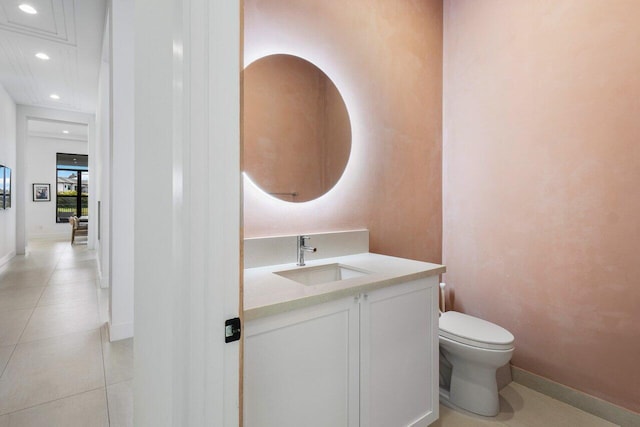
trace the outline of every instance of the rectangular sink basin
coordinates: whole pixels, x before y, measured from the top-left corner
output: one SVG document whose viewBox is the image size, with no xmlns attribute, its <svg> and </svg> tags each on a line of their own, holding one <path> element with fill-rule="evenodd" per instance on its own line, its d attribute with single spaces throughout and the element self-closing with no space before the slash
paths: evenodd
<svg viewBox="0 0 640 427">
<path fill-rule="evenodd" d="M 343 280 L 359 277 L 371 274 L 371 272 L 342 264 L 335 263 L 325 265 L 306 267 L 300 267 L 295 269 L 276 272 L 273 273 L 304 285 L 315 285 Z"/>
</svg>

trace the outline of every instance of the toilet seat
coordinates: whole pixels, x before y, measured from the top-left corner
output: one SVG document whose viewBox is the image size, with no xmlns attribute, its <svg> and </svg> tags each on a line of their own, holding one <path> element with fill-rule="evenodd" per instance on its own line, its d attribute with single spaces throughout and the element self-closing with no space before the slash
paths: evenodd
<svg viewBox="0 0 640 427">
<path fill-rule="evenodd" d="M 496 350 L 509 350 L 513 348 L 514 337 L 510 332 L 503 328 L 490 322 L 471 316 L 453 311 L 442 313 L 439 319 L 439 335 L 457 342 L 480 348 Z"/>
</svg>

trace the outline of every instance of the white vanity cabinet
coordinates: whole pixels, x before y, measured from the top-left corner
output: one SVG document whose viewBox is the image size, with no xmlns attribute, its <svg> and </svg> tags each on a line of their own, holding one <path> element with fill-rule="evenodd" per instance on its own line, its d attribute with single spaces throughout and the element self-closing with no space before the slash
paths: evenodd
<svg viewBox="0 0 640 427">
<path fill-rule="evenodd" d="M 377 426 L 384 427 L 427 426 L 438 418 L 437 275 L 391 286 L 332 301 L 248 321 L 245 325 L 244 394 L 244 427 L 302 427 Z"/>
<path fill-rule="evenodd" d="M 337 427 L 358 425 L 358 394 L 359 306 L 356 298 L 350 297 L 249 321 L 245 325 L 244 370 L 244 427 Z"/>
<path fill-rule="evenodd" d="M 401 426 L 424 427 L 437 420 L 439 406 L 438 379 L 438 276 L 423 279 L 385 288 L 364 294 L 360 310 L 360 426 L 381 427 Z"/>
</svg>

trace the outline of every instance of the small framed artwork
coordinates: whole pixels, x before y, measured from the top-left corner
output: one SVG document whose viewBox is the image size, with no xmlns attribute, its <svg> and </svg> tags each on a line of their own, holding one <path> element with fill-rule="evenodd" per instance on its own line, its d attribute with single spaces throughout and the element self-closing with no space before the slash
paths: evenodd
<svg viewBox="0 0 640 427">
<path fill-rule="evenodd" d="M 50 184 L 43 184 L 33 183 L 33 202 L 46 202 L 51 201 L 50 188 Z"/>
</svg>

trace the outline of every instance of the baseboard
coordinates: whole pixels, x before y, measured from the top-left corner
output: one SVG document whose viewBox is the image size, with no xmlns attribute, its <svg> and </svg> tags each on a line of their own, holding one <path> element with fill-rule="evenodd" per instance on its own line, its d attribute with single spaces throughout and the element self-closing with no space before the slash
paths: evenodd
<svg viewBox="0 0 640 427">
<path fill-rule="evenodd" d="M 102 275 L 102 274 L 99 268 L 98 271 L 98 279 L 100 288 L 109 288 L 109 276 L 107 275 Z"/>
<path fill-rule="evenodd" d="M 133 322 L 129 323 L 115 325 L 109 322 L 108 324 L 109 340 L 112 342 L 134 337 L 133 336 L 134 328 Z"/>
<path fill-rule="evenodd" d="M 104 289 L 105 288 L 109 288 L 109 275 L 107 274 L 103 274 L 103 271 L 101 259 L 98 252 L 98 255 L 96 259 L 97 267 L 97 271 L 99 287 Z"/>
<path fill-rule="evenodd" d="M 7 263 L 14 257 L 16 256 L 16 252 L 15 250 L 10 252 L 1 258 L 0 259 L 0 268 L 4 266 Z"/>
<path fill-rule="evenodd" d="M 512 375 L 514 381 L 527 387 L 584 411 L 621 426 L 626 427 L 640 426 L 640 414 L 631 411 L 611 403 L 537 375 L 518 367 L 512 366 Z"/>
</svg>

